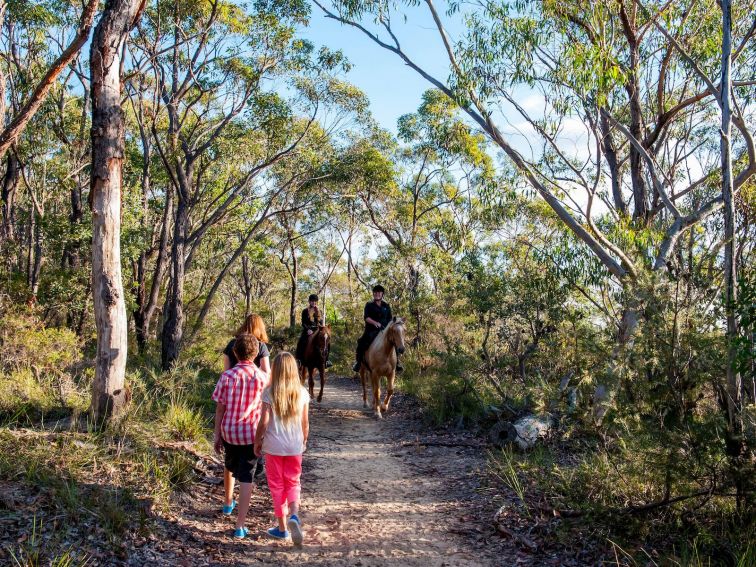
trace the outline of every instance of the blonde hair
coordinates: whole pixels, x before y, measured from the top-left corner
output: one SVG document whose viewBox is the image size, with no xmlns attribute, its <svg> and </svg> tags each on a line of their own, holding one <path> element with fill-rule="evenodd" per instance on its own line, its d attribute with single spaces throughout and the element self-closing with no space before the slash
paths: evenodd
<svg viewBox="0 0 756 567">
<path fill-rule="evenodd" d="M 265 343 L 269 342 L 265 324 L 261 316 L 257 314 L 252 314 L 247 317 L 242 325 L 235 334 L 237 336 L 243 334 L 252 334 L 260 341 Z"/>
<path fill-rule="evenodd" d="M 286 425 L 292 424 L 300 415 L 302 407 L 302 392 L 297 365 L 294 356 L 288 352 L 281 352 L 273 359 L 271 370 L 270 392 L 271 404 L 274 414 Z"/>
</svg>

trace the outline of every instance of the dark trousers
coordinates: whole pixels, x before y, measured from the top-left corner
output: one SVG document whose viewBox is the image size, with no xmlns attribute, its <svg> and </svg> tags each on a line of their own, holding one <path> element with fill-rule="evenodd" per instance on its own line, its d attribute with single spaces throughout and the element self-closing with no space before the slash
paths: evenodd
<svg viewBox="0 0 756 567">
<path fill-rule="evenodd" d="M 307 344 L 307 341 L 309 337 L 305 328 L 301 334 L 298 340 L 295 353 L 295 358 L 298 360 L 303 360 L 304 354 L 305 349 Z"/>
<path fill-rule="evenodd" d="M 370 331 L 366 330 L 361 337 L 357 340 L 356 357 L 356 361 L 362 363 L 363 357 L 366 352 L 372 343 L 380 332 L 381 331 L 377 329 L 375 329 Z"/>
</svg>

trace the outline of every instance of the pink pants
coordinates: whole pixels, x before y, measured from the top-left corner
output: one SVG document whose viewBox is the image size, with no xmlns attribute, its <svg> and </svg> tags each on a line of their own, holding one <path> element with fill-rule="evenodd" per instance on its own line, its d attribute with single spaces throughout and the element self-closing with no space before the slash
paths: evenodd
<svg viewBox="0 0 756 567">
<path fill-rule="evenodd" d="M 302 462 L 302 456 L 280 456 L 265 454 L 265 461 L 266 475 L 274 506 L 274 513 L 277 518 L 285 515 L 287 502 L 290 505 L 299 501 L 301 488 L 300 482 Z"/>
</svg>

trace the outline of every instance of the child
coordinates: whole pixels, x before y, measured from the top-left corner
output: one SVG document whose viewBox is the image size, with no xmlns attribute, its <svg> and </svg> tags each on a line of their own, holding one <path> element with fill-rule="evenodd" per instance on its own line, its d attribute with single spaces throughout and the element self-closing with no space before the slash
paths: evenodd
<svg viewBox="0 0 756 567">
<path fill-rule="evenodd" d="M 298 516 L 301 489 L 300 484 L 302 454 L 305 449 L 309 431 L 308 411 L 310 398 L 307 391 L 300 383 L 297 366 L 294 356 L 287 352 L 282 352 L 273 360 L 270 385 L 262 393 L 263 408 L 256 435 L 254 449 L 257 456 L 266 455 L 266 474 L 274 505 L 274 512 L 279 524 L 266 532 L 275 539 L 287 539 L 291 537 L 295 545 L 301 546 L 303 534 Z M 290 515 L 286 522 L 286 504 Z"/>
<path fill-rule="evenodd" d="M 258 340 L 252 334 L 242 334 L 237 337 L 234 346 L 234 352 L 239 362 L 232 368 L 223 372 L 211 397 L 217 404 L 215 422 L 214 447 L 217 453 L 225 452 L 225 467 L 240 484 L 237 521 L 234 537 L 242 539 L 249 533 L 244 526 L 249 506 L 253 485 L 253 475 L 257 461 L 254 450 L 255 432 L 262 411 L 261 396 L 265 380 L 264 374 L 252 363 L 258 352 Z M 226 487 L 223 513 L 229 515 L 237 504 L 232 499 L 233 487 L 233 479 Z"/>
</svg>

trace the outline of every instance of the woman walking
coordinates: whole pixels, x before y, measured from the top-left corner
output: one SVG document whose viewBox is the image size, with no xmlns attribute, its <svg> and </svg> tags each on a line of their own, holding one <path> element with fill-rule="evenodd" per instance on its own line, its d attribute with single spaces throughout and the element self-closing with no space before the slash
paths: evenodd
<svg viewBox="0 0 756 567">
<path fill-rule="evenodd" d="M 268 345 L 269 339 L 267 333 L 265 324 L 261 316 L 257 314 L 250 314 L 241 326 L 235 333 L 234 337 L 237 337 L 242 334 L 250 334 L 256 337 L 259 342 L 259 351 L 253 363 L 269 377 L 270 371 L 270 355 Z M 233 348 L 236 338 L 233 338 L 227 345 L 223 352 L 223 361 L 224 371 L 234 367 L 238 361 L 234 353 Z"/>
</svg>

